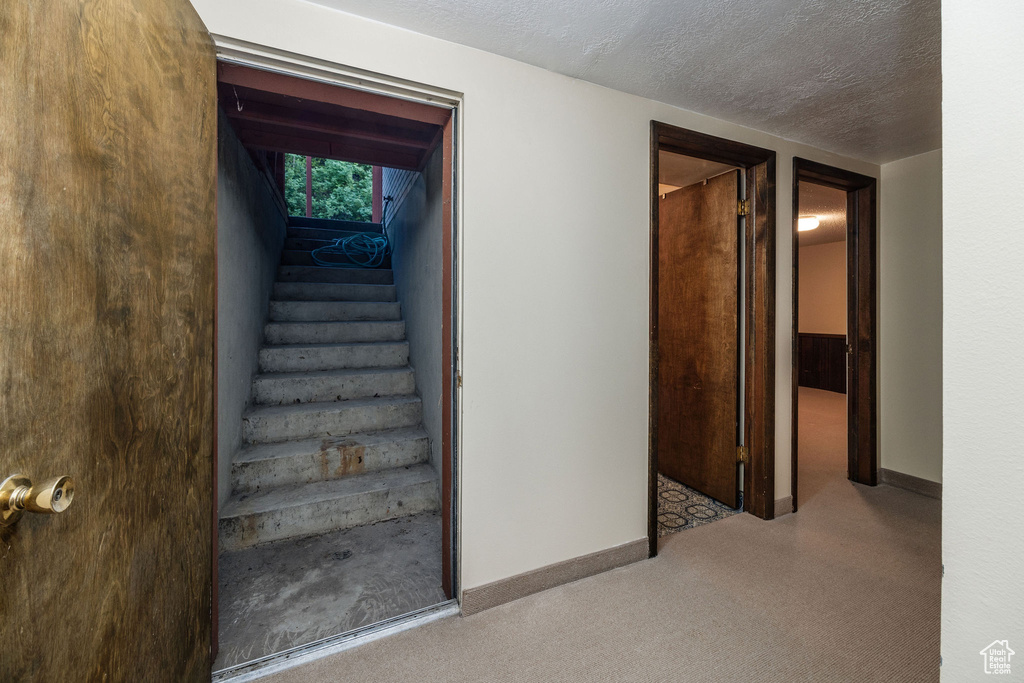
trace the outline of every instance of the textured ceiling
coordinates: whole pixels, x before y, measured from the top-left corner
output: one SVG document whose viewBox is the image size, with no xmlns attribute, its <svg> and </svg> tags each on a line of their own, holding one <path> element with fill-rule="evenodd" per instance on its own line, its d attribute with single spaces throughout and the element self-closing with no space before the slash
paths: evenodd
<svg viewBox="0 0 1024 683">
<path fill-rule="evenodd" d="M 928 0 L 516 0 L 314 0 L 323 5 L 516 59 L 571 76 L 692 110 L 845 155 L 880 163 L 932 150 L 941 146 L 940 1 Z"/>
<path fill-rule="evenodd" d="M 846 191 L 806 182 L 799 182 L 799 216 L 817 216 L 821 223 L 816 229 L 799 233 L 799 243 L 801 247 L 842 241 L 846 240 Z"/>
</svg>

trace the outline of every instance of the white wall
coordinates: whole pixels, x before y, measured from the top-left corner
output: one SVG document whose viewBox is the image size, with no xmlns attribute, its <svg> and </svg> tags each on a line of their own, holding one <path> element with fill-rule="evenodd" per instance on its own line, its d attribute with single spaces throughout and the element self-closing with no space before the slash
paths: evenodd
<svg viewBox="0 0 1024 683">
<path fill-rule="evenodd" d="M 286 230 L 285 216 L 223 114 L 219 112 L 218 126 L 217 251 L 218 346 L 217 350 L 218 414 L 217 470 L 218 474 L 218 505 L 223 506 L 231 493 L 231 462 L 242 443 L 242 415 L 250 401 L 252 378 L 257 369 L 257 353 L 262 342 L 270 295 Z"/>
<path fill-rule="evenodd" d="M 824 244 L 801 247 L 799 251 L 799 332 L 804 333 L 831 334 L 846 334 L 847 322 L 846 242 L 835 242 Z"/>
<path fill-rule="evenodd" d="M 935 151 L 882 165 L 880 192 L 878 341 L 879 384 L 879 454 L 881 467 L 937 482 L 942 479 L 942 152 Z"/>
<path fill-rule="evenodd" d="M 423 406 L 423 425 L 429 436 L 432 466 L 441 474 L 442 383 L 442 216 L 442 149 L 439 145 L 428 161 L 423 172 L 411 174 L 401 171 L 390 173 L 385 169 L 384 178 L 408 177 L 411 181 L 393 210 L 388 211 L 388 232 L 393 246 L 392 265 L 410 348 L 410 365 L 415 369 L 416 389 Z M 389 189 L 389 184 L 384 182 L 385 194 Z"/>
<path fill-rule="evenodd" d="M 211 32 L 462 93 L 460 157 L 462 364 L 461 462 L 461 575 L 463 588 L 474 587 L 550 564 L 644 538 L 647 532 L 649 233 L 649 126 L 652 119 L 777 150 L 777 270 L 776 499 L 790 491 L 791 208 L 792 156 L 797 155 L 877 178 L 879 166 L 844 158 L 722 121 L 573 79 L 515 61 L 295 0 L 192 0 Z"/>
<path fill-rule="evenodd" d="M 983 674 L 980 650 L 995 639 L 1006 639 L 1017 654 L 1011 662 L 1017 679 L 1024 673 L 1024 533 L 1020 496 L 1024 488 L 1024 460 L 1021 455 L 1024 419 L 1024 303 L 1024 235 L 1019 214 L 1020 168 L 1024 153 L 1024 81 L 1021 75 L 1024 53 L 1024 5 L 1017 0 L 942 0 L 943 142 L 943 500 L 942 679 L 951 683 L 991 679 Z"/>
</svg>

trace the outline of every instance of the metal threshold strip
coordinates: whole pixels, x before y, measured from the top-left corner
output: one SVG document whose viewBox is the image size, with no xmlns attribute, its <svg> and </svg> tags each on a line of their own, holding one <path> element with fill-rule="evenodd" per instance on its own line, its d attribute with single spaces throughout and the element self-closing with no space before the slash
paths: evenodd
<svg viewBox="0 0 1024 683">
<path fill-rule="evenodd" d="M 212 682 L 244 683 L 330 655 L 447 617 L 460 614 L 458 600 L 450 600 L 443 603 L 411 612 L 334 636 L 326 638 L 214 672 L 212 676 Z"/>
</svg>

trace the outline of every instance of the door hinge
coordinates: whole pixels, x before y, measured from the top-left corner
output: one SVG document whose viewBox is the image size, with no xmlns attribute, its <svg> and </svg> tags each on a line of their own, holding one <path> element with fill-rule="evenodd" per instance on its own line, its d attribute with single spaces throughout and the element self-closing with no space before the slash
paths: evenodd
<svg viewBox="0 0 1024 683">
<path fill-rule="evenodd" d="M 748 447 L 744 446 L 737 446 L 737 462 L 745 464 L 749 464 L 749 452 Z"/>
<path fill-rule="evenodd" d="M 751 210 L 750 201 L 749 199 L 738 200 L 738 215 L 741 217 L 749 215 Z"/>
<path fill-rule="evenodd" d="M 463 379 L 461 373 L 456 374 L 456 386 L 460 389 L 463 385 Z"/>
</svg>

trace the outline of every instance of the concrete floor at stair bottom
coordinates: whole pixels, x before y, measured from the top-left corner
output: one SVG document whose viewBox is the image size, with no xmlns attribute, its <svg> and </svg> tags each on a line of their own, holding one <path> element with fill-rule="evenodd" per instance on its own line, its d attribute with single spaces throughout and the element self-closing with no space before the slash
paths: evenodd
<svg viewBox="0 0 1024 683">
<path fill-rule="evenodd" d="M 441 585 L 441 521 L 439 513 L 426 513 L 306 538 L 287 540 L 219 555 L 219 651 L 214 669 L 220 670 L 445 601 Z"/>
</svg>

